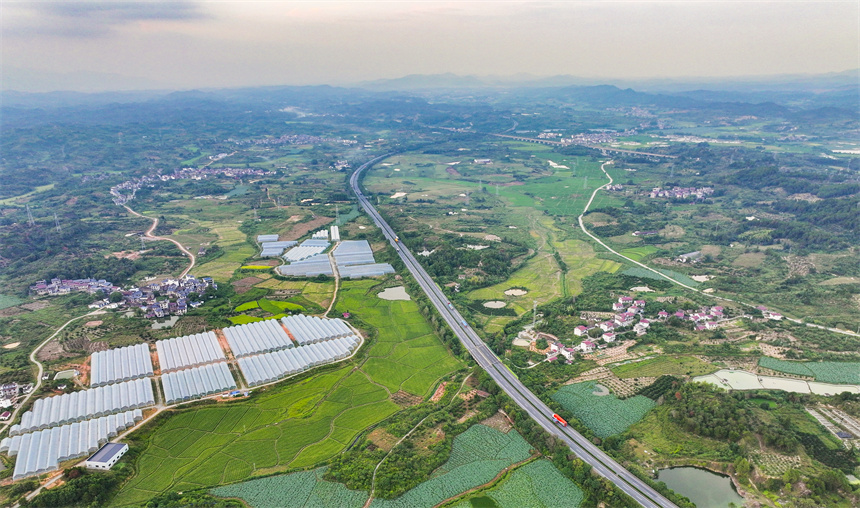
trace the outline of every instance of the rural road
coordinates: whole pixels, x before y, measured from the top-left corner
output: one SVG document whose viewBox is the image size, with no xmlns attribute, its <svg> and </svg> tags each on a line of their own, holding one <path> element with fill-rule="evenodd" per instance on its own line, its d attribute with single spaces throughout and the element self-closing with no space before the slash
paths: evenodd
<svg viewBox="0 0 860 508">
<path fill-rule="evenodd" d="M 188 250 L 177 241 L 173 239 L 165 237 L 154 236 L 153 233 L 157 227 L 159 219 L 145 216 L 133 210 L 128 205 L 123 205 L 130 213 L 136 216 L 152 220 L 153 222 L 149 229 L 144 233 L 144 237 L 154 240 L 165 240 L 174 244 L 185 254 L 189 257 L 190 261 L 189 265 L 179 276 L 180 279 L 189 273 L 191 269 L 195 266 L 196 259 L 195 255 Z"/>
<path fill-rule="evenodd" d="M 359 189 L 359 178 L 364 169 L 392 154 L 387 154 L 374 158 L 361 166 L 350 176 L 350 185 L 361 205 L 398 253 L 402 261 L 446 322 L 477 363 L 486 371 L 507 395 L 547 432 L 561 440 L 580 458 L 591 466 L 595 472 L 608 479 L 641 505 L 647 508 L 671 507 L 675 505 L 642 480 L 625 469 L 602 450 L 572 428 L 557 426 L 552 417 L 553 411 L 527 388 L 498 358 L 469 326 L 460 313 L 450 304 L 441 290 L 405 246 L 396 240 L 397 235 Z"/>
</svg>

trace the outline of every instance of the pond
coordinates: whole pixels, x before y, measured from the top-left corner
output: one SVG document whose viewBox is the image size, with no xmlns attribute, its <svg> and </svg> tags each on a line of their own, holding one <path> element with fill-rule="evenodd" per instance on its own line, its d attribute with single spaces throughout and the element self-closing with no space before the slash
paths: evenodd
<svg viewBox="0 0 860 508">
<path fill-rule="evenodd" d="M 377 294 L 377 296 L 382 299 L 391 301 L 398 300 L 402 300 L 407 301 L 411 299 L 403 286 L 387 288 L 383 291 Z"/>
<path fill-rule="evenodd" d="M 735 506 L 742 506 L 745 500 L 737 493 L 731 480 L 728 476 L 695 467 L 676 467 L 658 470 L 658 480 L 663 482 L 674 491 L 689 498 L 698 508 L 728 508 L 732 502 Z"/>
</svg>

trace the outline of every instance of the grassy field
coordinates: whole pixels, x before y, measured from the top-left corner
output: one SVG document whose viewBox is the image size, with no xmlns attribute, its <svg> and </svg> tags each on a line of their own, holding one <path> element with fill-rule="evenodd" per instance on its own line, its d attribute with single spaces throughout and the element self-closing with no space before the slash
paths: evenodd
<svg viewBox="0 0 860 508">
<path fill-rule="evenodd" d="M 610 366 L 611 370 L 620 378 L 656 377 L 663 375 L 698 376 L 715 372 L 720 369 L 693 356 L 665 356 L 616 366 Z"/>
<path fill-rule="evenodd" d="M 15 306 L 24 303 L 26 301 L 11 295 L 6 295 L 0 294 L 0 309 L 3 309 Z"/>
<path fill-rule="evenodd" d="M 656 247 L 648 245 L 649 246 L 644 246 L 629 248 L 624 249 L 619 251 L 620 254 L 629 258 L 635 261 L 640 261 L 644 258 L 658 251 Z"/>
<path fill-rule="evenodd" d="M 116 500 L 117 505 L 126 506 L 140 504 L 161 492 L 213 486 L 267 473 L 313 466 L 339 452 L 362 430 L 399 410 L 389 397 L 400 389 L 421 396 L 428 394 L 439 378 L 460 367 L 461 363 L 453 358 L 434 335 L 412 301 L 387 301 L 377 298 L 372 288 L 378 281 L 346 281 L 340 302 L 356 316 L 377 329 L 378 335 L 366 361 L 359 369 L 352 362 L 336 370 L 316 375 L 297 383 L 286 383 L 258 390 L 251 399 L 178 412 L 167 419 L 152 436 L 137 463 L 137 474 L 122 489 Z"/>
</svg>

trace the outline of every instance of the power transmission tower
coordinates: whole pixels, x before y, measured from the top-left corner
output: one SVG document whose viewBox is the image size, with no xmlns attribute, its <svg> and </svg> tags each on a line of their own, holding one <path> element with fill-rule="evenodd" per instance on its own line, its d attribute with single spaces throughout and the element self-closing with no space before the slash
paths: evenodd
<svg viewBox="0 0 860 508">
<path fill-rule="evenodd" d="M 56 231 L 60 233 L 61 229 L 56 212 L 54 212 L 53 216 L 54 216 Z"/>
<path fill-rule="evenodd" d="M 29 226 L 31 226 L 31 227 L 35 225 L 35 222 L 30 209 L 29 204 L 26 205 L 26 206 L 28 221 Z"/>
<path fill-rule="evenodd" d="M 339 206 L 340 205 L 336 204 L 336 221 L 335 223 L 336 225 L 340 225 L 339 220 Z"/>
<path fill-rule="evenodd" d="M 533 300 L 533 317 L 532 330 L 534 331 L 536 323 L 536 307 L 537 301 L 535 300 Z"/>
<path fill-rule="evenodd" d="M 145 244 L 144 237 L 142 234 L 140 237 L 141 243 L 141 247 L 140 251 L 143 252 L 145 249 Z"/>
</svg>

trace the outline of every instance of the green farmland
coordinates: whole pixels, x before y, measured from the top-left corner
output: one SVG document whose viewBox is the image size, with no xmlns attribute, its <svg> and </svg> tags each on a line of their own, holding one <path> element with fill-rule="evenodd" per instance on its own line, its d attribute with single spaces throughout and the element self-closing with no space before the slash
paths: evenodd
<svg viewBox="0 0 860 508">
<path fill-rule="evenodd" d="M 126 506 L 140 504 L 163 492 L 215 486 L 269 473 L 317 465 L 344 449 L 360 431 L 400 410 L 389 398 L 399 389 L 419 396 L 427 396 L 441 377 L 459 368 L 462 364 L 452 357 L 432 332 L 413 301 L 386 301 L 375 297 L 377 281 L 347 281 L 341 289 L 338 309 L 347 309 L 378 332 L 367 355 L 334 370 L 311 376 L 299 382 L 289 382 L 257 390 L 250 399 L 174 412 L 160 422 L 144 446 L 136 464 L 137 474 L 124 486 L 115 500 L 115 505 Z"/>
</svg>

